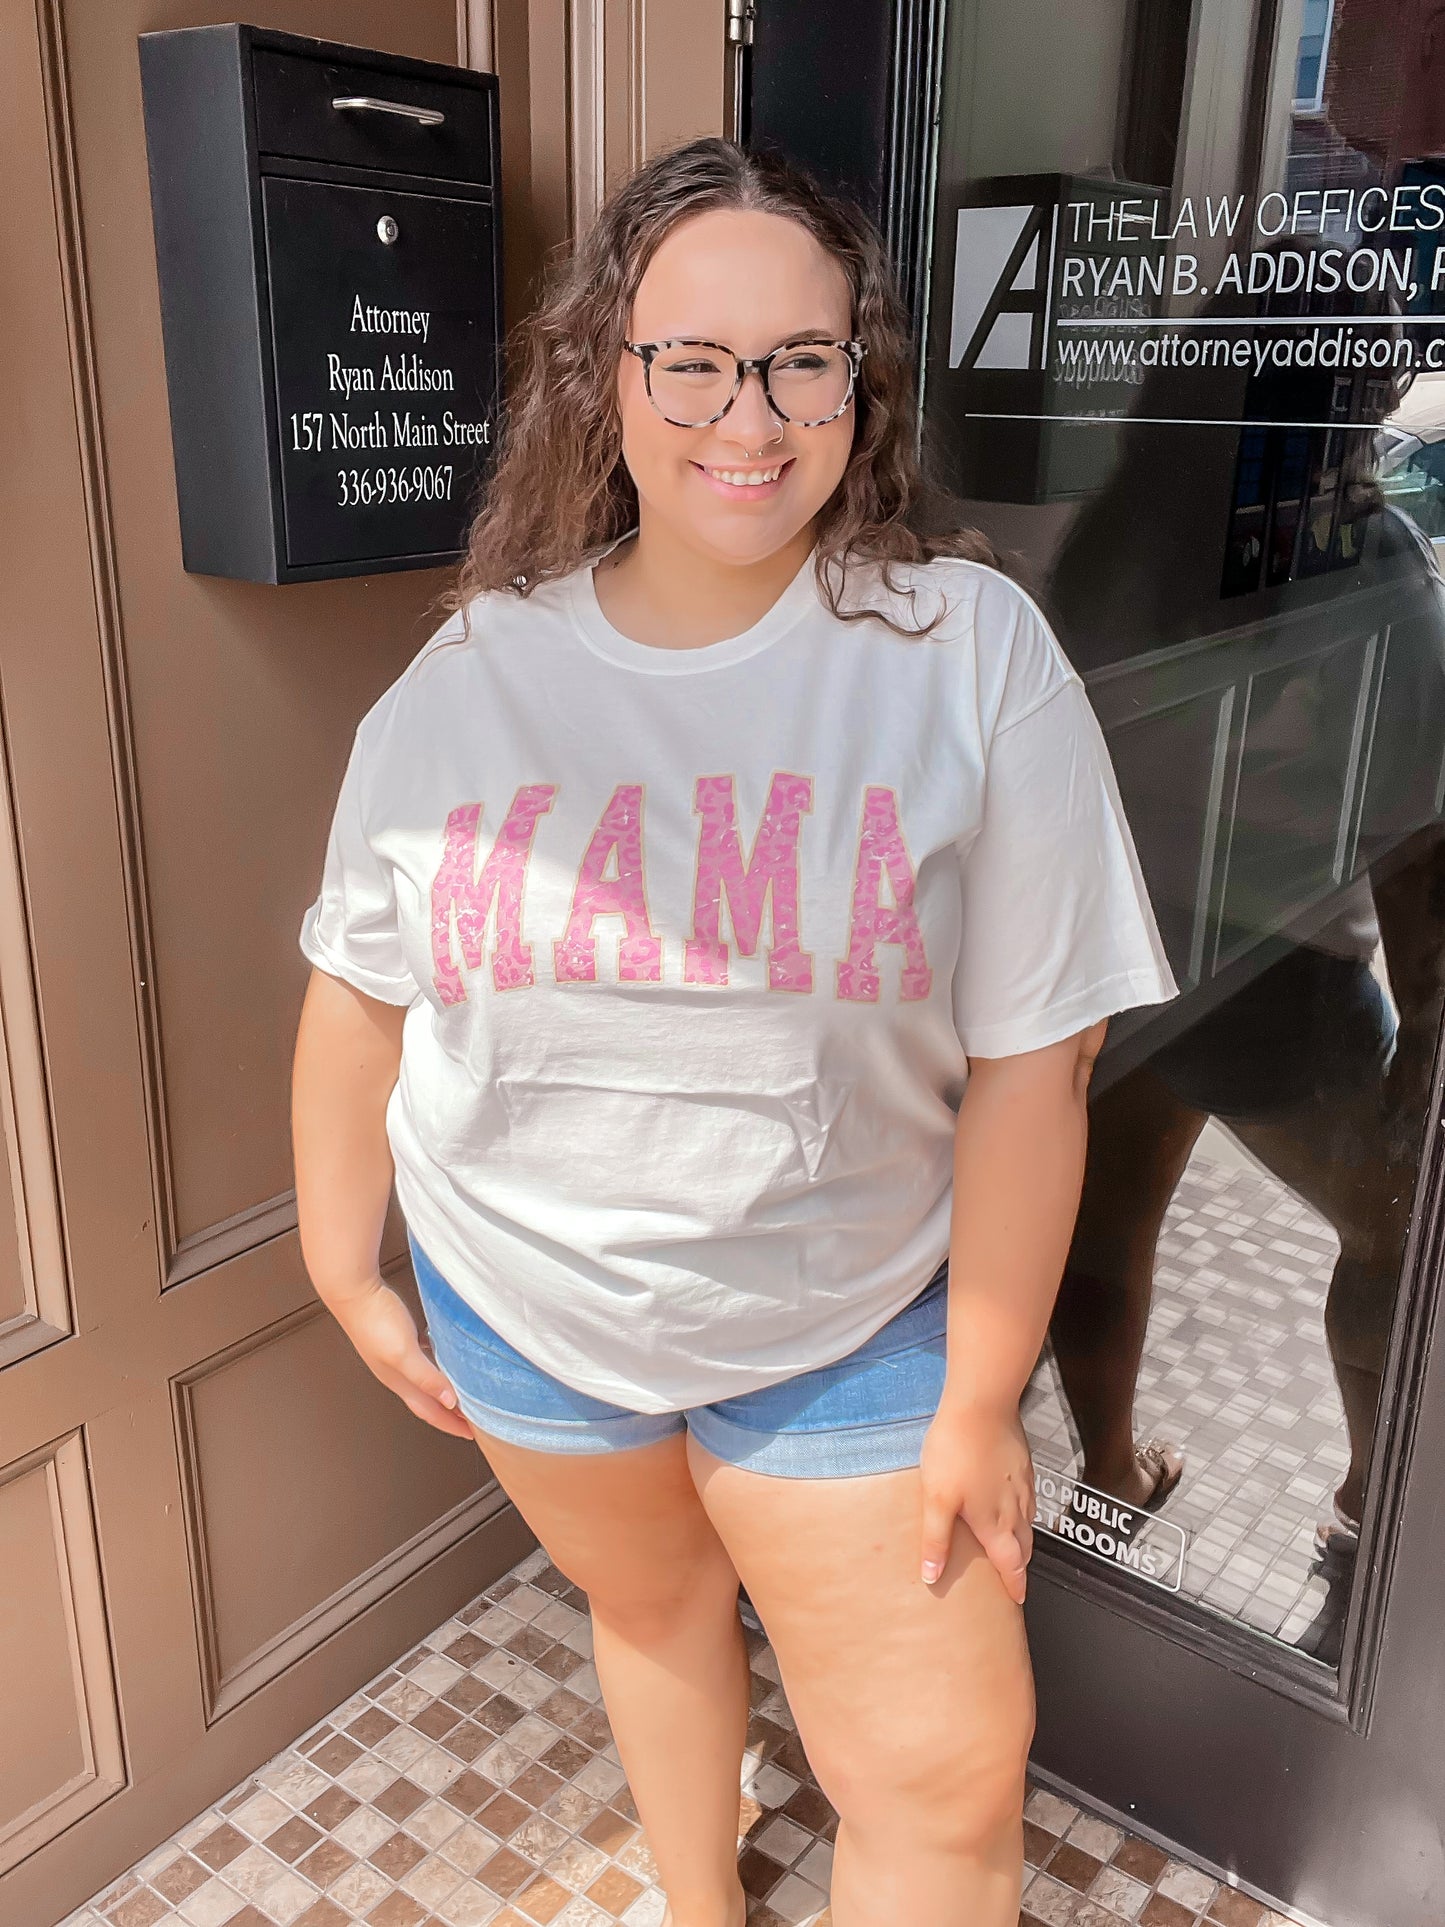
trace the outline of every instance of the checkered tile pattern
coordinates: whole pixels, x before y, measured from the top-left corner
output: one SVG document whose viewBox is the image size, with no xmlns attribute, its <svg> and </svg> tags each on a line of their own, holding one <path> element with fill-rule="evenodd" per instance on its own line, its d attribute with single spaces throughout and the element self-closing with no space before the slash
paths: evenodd
<svg viewBox="0 0 1445 1927">
<path fill-rule="evenodd" d="M 1293 1927 L 1289 1916 L 1272 1911 L 1230 1886 L 1042 1788 L 1032 1789 L 1025 1810 L 1025 1851 L 1028 1865 L 1020 1927 L 1117 1927 L 1120 1922 L 1137 1923 L 1137 1927 Z"/>
<path fill-rule="evenodd" d="M 665 1906 L 601 1705 L 584 1598 L 537 1552 L 296 1743 L 62 1925 L 66 1927 L 545 1927 L 660 1927 Z M 1254 1902 L 1038 1788 L 1028 1804 L 1028 1878 L 1022 1927 L 1196 1927 L 1288 1927 Z M 767 1642 L 750 1634 L 753 1708 L 739 1807 L 740 1870 L 751 1899 L 750 1927 L 825 1927 L 835 1815 L 811 1778 Z"/>
<path fill-rule="evenodd" d="M 1185 1477 L 1162 1513 L 1188 1535 L 1183 1591 L 1265 1633 L 1294 1644 L 1327 1604 L 1327 1580 L 1313 1570 L 1315 1526 L 1331 1514 L 1332 1496 L 1350 1461 L 1344 1419 L 1324 1338 L 1324 1299 L 1339 1246 L 1330 1227 L 1282 1184 L 1259 1169 L 1223 1166 L 1196 1151 L 1174 1196 L 1159 1241 L 1152 1309 L 1136 1401 L 1136 1433 L 1142 1439 L 1155 1435 L 1188 1449 Z M 1025 1425 L 1039 1463 L 1067 1472 L 1077 1465 L 1072 1429 L 1050 1365 L 1040 1365 L 1025 1401 Z"/>
</svg>

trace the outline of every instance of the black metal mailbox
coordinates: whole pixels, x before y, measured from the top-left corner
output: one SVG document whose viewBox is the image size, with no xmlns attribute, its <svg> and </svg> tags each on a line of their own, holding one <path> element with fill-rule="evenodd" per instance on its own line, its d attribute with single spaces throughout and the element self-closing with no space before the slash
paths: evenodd
<svg viewBox="0 0 1445 1927">
<path fill-rule="evenodd" d="M 278 583 L 437 565 L 457 555 L 495 437 L 501 317 L 497 89 L 496 77 L 232 23 L 141 35 L 140 56 L 184 567 L 193 572 Z"/>
</svg>

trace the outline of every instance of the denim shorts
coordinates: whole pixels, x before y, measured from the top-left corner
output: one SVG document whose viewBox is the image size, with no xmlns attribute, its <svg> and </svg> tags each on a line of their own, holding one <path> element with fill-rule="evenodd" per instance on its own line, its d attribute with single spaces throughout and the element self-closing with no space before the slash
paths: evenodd
<svg viewBox="0 0 1445 1927">
<path fill-rule="evenodd" d="M 764 1475 L 800 1478 L 847 1477 L 916 1467 L 924 1435 L 938 1407 L 944 1383 L 947 1292 L 946 1261 L 920 1293 L 865 1343 L 841 1360 L 741 1396 L 675 1412 L 638 1413 L 572 1389 L 516 1352 L 457 1293 L 412 1239 L 414 1269 L 437 1364 L 454 1387 L 461 1411 L 483 1435 L 541 1452 L 584 1455 L 632 1450 L 687 1431 L 714 1457 Z"/>
<path fill-rule="evenodd" d="M 1394 1056 L 1396 1016 L 1369 964 L 1301 945 L 1293 948 L 1154 1054 L 1149 1064 L 1181 1102 L 1228 1120 L 1260 1120 L 1309 1102 L 1328 1102 L 1379 1083 Z"/>
</svg>

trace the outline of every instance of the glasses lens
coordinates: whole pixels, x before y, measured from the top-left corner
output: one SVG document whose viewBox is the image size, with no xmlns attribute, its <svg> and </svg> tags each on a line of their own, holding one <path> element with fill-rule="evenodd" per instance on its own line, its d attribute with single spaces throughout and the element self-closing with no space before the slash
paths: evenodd
<svg viewBox="0 0 1445 1927">
<path fill-rule="evenodd" d="M 784 351 L 771 364 L 768 387 L 778 410 L 794 423 L 819 422 L 838 413 L 848 398 L 853 366 L 845 350 L 828 344 L 802 344 Z"/>
<path fill-rule="evenodd" d="M 737 380 L 736 359 L 725 349 L 678 342 L 664 344 L 651 363 L 650 390 L 654 406 L 672 422 L 682 425 L 701 425 L 715 418 L 727 405 Z"/>
</svg>

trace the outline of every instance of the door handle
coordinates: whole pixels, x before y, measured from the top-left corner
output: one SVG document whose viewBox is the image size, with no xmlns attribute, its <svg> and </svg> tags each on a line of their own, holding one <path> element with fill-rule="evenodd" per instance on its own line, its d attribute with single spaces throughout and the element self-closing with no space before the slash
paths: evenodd
<svg viewBox="0 0 1445 1927">
<path fill-rule="evenodd" d="M 407 118 L 422 126 L 433 127 L 441 125 L 445 119 L 445 114 L 439 110 L 406 103 L 365 96 L 335 97 L 332 102 L 333 108 L 338 110 L 375 112 Z"/>
</svg>

